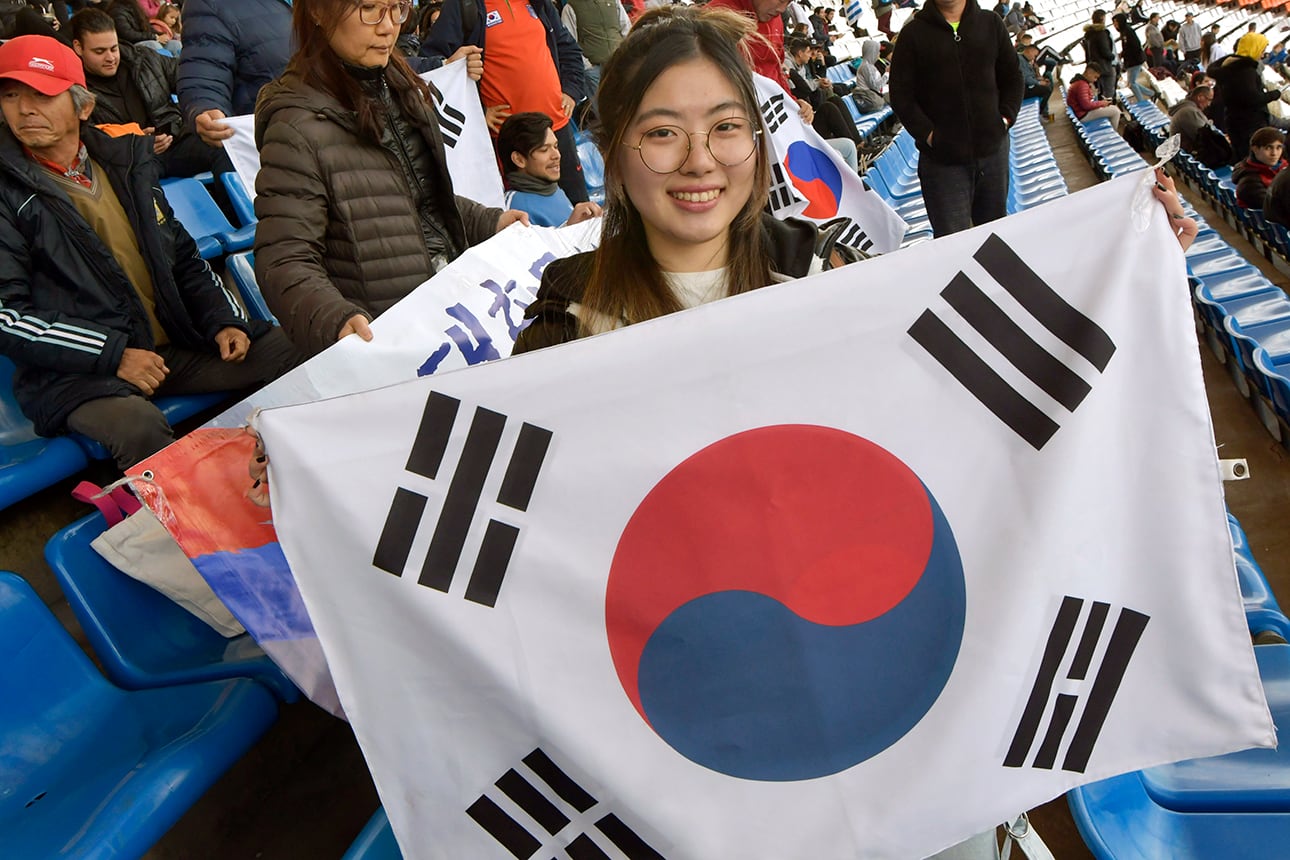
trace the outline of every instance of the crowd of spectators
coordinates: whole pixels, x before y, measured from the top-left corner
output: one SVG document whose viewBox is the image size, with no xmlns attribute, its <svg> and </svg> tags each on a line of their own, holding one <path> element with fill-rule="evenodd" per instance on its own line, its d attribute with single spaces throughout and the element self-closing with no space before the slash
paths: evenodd
<svg viewBox="0 0 1290 860">
<path fill-rule="evenodd" d="M 0 265 L 26 267 L 0 298 L 0 349 L 17 361 L 19 397 L 43 434 L 76 429 L 108 444 L 122 468 L 164 443 L 169 430 L 148 401 L 155 393 L 258 384 L 350 333 L 371 340 L 370 321 L 469 247 L 517 220 L 555 226 L 601 215 L 584 183 L 574 135 L 577 120 L 598 128 L 600 149 L 634 148 L 654 176 L 668 175 L 647 160 L 645 144 L 605 138 L 604 125 L 631 119 L 597 100 L 603 78 L 637 18 L 658 1 L 554 0 L 426 0 L 418 10 L 407 0 L 191 0 L 175 5 L 154 0 L 76 0 L 70 19 L 36 0 L 28 0 L 5 28 L 34 28 L 46 54 L 59 50 L 58 82 L 11 73 L 4 80 L 13 203 L 25 188 L 56 189 L 77 204 L 62 211 L 61 238 L 27 233 L 24 245 L 0 249 Z M 929 0 L 910 18 L 896 42 L 864 37 L 851 84 L 836 83 L 827 75 L 832 41 L 849 25 L 830 8 L 795 0 L 709 0 L 732 15 L 707 22 L 721 32 L 740 18 L 761 37 L 747 42 L 752 70 L 780 84 L 800 113 L 854 168 L 863 143 L 851 115 L 892 107 L 921 150 L 919 172 L 930 221 L 939 237 L 1004 215 L 1008 180 L 1007 133 L 1023 97 L 1040 96 L 1047 115 L 1059 57 L 1034 45 L 1029 31 L 1042 21 L 1029 4 L 1002 2 L 991 13 L 972 0 Z M 223 145 L 234 133 L 227 118 L 253 113 L 261 165 L 256 184 L 256 275 L 281 328 L 267 334 L 245 317 L 172 217 L 161 195 L 144 206 L 144 179 L 231 170 Z M 477 87 L 507 189 L 505 211 L 454 194 L 430 89 L 417 73 L 460 60 Z M 606 159 L 609 226 L 616 222 L 615 206 L 655 206 L 660 214 L 639 228 L 657 244 L 665 237 L 668 206 L 615 185 L 615 156 Z M 66 317 L 62 293 L 88 277 L 117 296 L 115 314 L 95 304 Z M 1115 18 L 1130 71 L 1149 64 L 1170 43 L 1148 31 L 1145 52 L 1122 14 Z M 1091 62 L 1116 70 L 1110 33 L 1100 12 L 1085 36 Z M 713 146 L 732 128 L 691 133 L 678 176 L 698 157 L 697 140 L 722 171 L 734 169 Z M 1071 83 L 1085 116 L 1113 109 L 1093 98 L 1096 68 Z M 22 116 L 42 117 L 60 115 L 63 133 L 56 145 L 38 141 Z M 911 0 L 872 0 L 881 33 L 892 38 L 891 15 Z M 100 379 L 76 384 L 92 396 L 52 397 L 67 371 Z M 61 266 L 42 273 L 32 264 L 47 244 L 60 249 Z M 125 408 L 147 437 L 116 439 Z M 89 338 L 61 351 L 32 348 L 60 339 Z M 63 253 L 69 235 L 83 236 L 86 247 Z M 91 230 L 73 230 L 73 209 Z M 1261 47 L 1245 39 L 1239 56 Z"/>
</svg>

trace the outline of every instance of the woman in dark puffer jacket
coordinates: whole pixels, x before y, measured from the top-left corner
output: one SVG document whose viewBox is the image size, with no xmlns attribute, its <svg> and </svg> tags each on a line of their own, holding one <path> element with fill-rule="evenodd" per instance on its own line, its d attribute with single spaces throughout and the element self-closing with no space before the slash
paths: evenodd
<svg viewBox="0 0 1290 860">
<path fill-rule="evenodd" d="M 453 194 L 438 126 L 430 106 L 430 91 L 394 48 L 401 25 L 411 6 L 379 0 L 296 0 L 293 9 L 293 37 L 298 48 L 282 77 L 263 88 L 256 106 L 256 139 L 262 158 L 256 185 L 256 275 L 267 302 L 296 346 L 312 355 L 350 333 L 371 340 L 368 322 L 413 290 L 466 249 L 525 215 L 490 208 Z"/>
</svg>

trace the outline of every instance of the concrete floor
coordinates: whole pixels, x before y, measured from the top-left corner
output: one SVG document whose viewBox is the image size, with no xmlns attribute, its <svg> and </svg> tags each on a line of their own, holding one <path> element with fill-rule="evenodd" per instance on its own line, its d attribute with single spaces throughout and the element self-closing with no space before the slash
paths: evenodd
<svg viewBox="0 0 1290 860">
<path fill-rule="evenodd" d="M 193 858 L 339 858 L 379 802 L 360 752 L 347 726 L 306 702 L 284 707 L 277 725 L 146 855 L 151 860 L 187 860 Z M 1209 349 L 1200 346 L 1217 439 L 1224 457 L 1244 457 L 1249 461 L 1251 479 L 1227 484 L 1228 505 L 1248 533 L 1253 551 L 1283 605 L 1290 605 L 1290 532 L 1284 525 L 1290 499 L 1290 464 L 1285 450 L 1269 436 Z M 83 644 L 84 640 L 41 553 L 51 533 L 89 510 L 68 497 L 70 481 L 0 513 L 0 567 L 21 573 Z M 1063 798 L 1032 811 L 1032 821 L 1059 860 L 1092 858 L 1077 834 Z M 1047 130 L 1072 192 L 1096 183 L 1063 112 Z M 1261 259 L 1212 212 L 1197 202 L 1210 223 L 1257 263 Z M 1287 279 L 1270 266 L 1264 267 L 1271 279 L 1285 288 Z M 97 480 L 110 480 L 110 469 L 102 466 Z"/>
</svg>

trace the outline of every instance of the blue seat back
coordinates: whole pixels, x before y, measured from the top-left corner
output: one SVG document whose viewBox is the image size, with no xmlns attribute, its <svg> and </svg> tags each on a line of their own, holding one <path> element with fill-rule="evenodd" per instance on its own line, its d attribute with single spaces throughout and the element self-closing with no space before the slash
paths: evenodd
<svg viewBox="0 0 1290 860">
<path fill-rule="evenodd" d="M 403 856 L 395 838 L 387 816 L 382 805 L 374 814 L 343 856 L 341 860 L 402 860 Z"/>
<path fill-rule="evenodd" d="M 262 681 L 286 701 L 294 700 L 300 694 L 247 633 L 227 639 L 156 590 L 133 579 L 112 566 L 92 549 L 91 542 L 106 528 L 102 515 L 96 512 L 59 531 L 48 542 L 44 553 L 107 675 L 123 688 L 136 689 L 232 677 L 250 677 Z"/>
<path fill-rule="evenodd" d="M 259 222 L 254 211 L 253 198 L 237 172 L 226 172 L 219 175 L 220 181 L 227 195 L 241 226 L 245 227 Z"/>
<path fill-rule="evenodd" d="M 253 252 L 245 252 L 229 255 L 226 260 L 226 267 L 251 318 L 270 322 L 276 325 L 278 321 L 268 306 L 258 286 L 255 274 Z"/>
<path fill-rule="evenodd" d="M 276 703 L 261 686 L 247 681 L 233 681 L 127 693 L 106 682 L 30 587 L 17 575 L 0 571 L 0 770 L 0 843 L 5 857 L 20 860 L 60 857 L 141 857 L 260 736 L 276 718 Z"/>
</svg>

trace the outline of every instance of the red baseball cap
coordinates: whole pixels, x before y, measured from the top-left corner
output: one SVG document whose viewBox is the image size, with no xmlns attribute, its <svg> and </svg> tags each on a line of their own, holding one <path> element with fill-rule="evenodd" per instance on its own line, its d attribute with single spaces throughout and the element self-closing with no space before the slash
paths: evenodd
<svg viewBox="0 0 1290 860">
<path fill-rule="evenodd" d="M 55 96 L 67 91 L 74 83 L 86 87 L 86 80 L 81 60 L 70 47 L 51 37 L 36 35 L 24 35 L 9 40 L 0 46 L 0 79 L 12 79 L 25 84 L 47 96 Z"/>
</svg>

